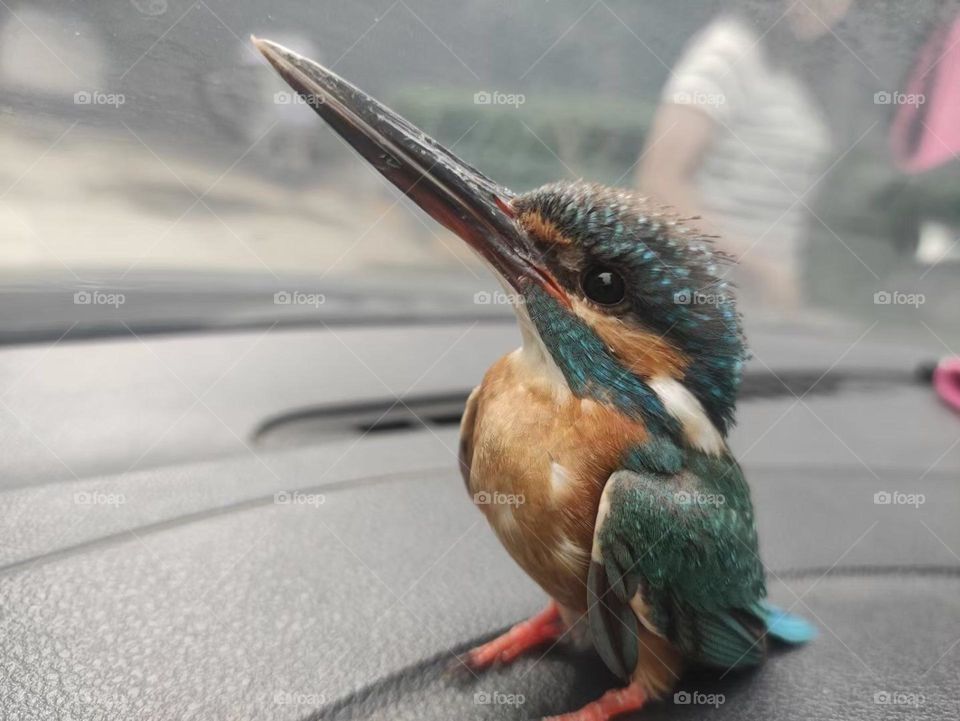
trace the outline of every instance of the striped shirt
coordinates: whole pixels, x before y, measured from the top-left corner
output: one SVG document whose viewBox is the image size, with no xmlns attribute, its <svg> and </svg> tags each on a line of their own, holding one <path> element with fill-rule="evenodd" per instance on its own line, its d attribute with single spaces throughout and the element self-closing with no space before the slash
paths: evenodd
<svg viewBox="0 0 960 721">
<path fill-rule="evenodd" d="M 735 18 L 719 18 L 692 40 L 663 91 L 663 102 L 695 106 L 714 120 L 717 126 L 713 141 L 706 151 L 694 178 L 704 216 L 719 232 L 752 246 L 746 254 L 784 263 L 784 267 L 797 270 L 799 248 L 809 215 L 798 196 L 811 205 L 813 193 L 806 197 L 826 168 L 831 143 L 826 123 L 805 86 L 785 68 L 774 67 L 764 58 L 762 39 L 746 24 Z"/>
</svg>

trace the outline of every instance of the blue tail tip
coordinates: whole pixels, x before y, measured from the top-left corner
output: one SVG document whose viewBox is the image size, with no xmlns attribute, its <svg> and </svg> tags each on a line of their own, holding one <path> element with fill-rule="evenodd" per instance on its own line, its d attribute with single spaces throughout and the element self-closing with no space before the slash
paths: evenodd
<svg viewBox="0 0 960 721">
<path fill-rule="evenodd" d="M 780 642 L 793 645 L 803 644 L 814 640 L 818 635 L 818 630 L 814 625 L 802 617 L 790 613 L 771 604 L 763 602 L 764 619 L 769 635 Z"/>
</svg>

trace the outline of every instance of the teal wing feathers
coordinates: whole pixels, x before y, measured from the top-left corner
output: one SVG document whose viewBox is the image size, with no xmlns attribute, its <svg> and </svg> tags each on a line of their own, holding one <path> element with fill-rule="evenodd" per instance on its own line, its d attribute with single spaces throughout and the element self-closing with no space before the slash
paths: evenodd
<svg viewBox="0 0 960 721">
<path fill-rule="evenodd" d="M 683 468 L 671 473 L 642 466 L 613 473 L 606 486 L 597 523 L 589 580 L 590 623 L 596 647 L 610 669 L 627 679 L 637 663 L 639 624 L 668 639 L 691 661 L 727 668 L 755 665 L 763 659 L 768 621 L 778 619 L 786 635 L 803 636 L 799 627 L 789 628 L 788 618 L 762 603 L 766 593 L 751 500 L 741 470 L 734 459 L 689 452 Z M 630 601 L 643 612 L 639 621 Z"/>
</svg>

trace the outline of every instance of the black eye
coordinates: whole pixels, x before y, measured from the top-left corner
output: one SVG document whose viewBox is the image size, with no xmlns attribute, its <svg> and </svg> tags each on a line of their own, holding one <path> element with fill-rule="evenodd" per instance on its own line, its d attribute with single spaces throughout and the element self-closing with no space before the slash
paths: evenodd
<svg viewBox="0 0 960 721">
<path fill-rule="evenodd" d="M 624 299 L 626 290 L 625 282 L 620 274 L 608 268 L 598 266 L 589 269 L 582 275 L 581 286 L 586 296 L 591 300 L 602 305 L 616 305 Z"/>
</svg>

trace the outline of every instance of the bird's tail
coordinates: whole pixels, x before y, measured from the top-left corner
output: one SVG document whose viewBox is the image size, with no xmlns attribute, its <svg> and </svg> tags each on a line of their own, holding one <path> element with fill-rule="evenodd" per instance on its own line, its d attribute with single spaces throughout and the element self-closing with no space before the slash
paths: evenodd
<svg viewBox="0 0 960 721">
<path fill-rule="evenodd" d="M 761 601 L 759 605 L 759 612 L 766 625 L 768 635 L 776 640 L 786 644 L 795 645 L 804 644 L 816 638 L 818 632 L 815 626 L 802 617 L 792 614 L 766 601 Z"/>
</svg>

